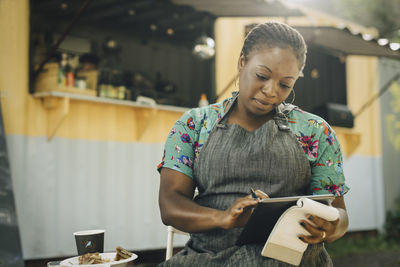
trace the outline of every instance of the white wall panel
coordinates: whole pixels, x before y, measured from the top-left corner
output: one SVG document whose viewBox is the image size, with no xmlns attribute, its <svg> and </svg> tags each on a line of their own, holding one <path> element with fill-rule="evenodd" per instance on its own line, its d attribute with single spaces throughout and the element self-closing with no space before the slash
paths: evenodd
<svg viewBox="0 0 400 267">
<path fill-rule="evenodd" d="M 380 103 L 381 125 L 377 125 L 382 128 L 382 150 L 383 158 L 382 162 L 385 197 L 385 210 L 390 211 L 394 211 L 398 208 L 397 199 L 400 198 L 400 126 L 400 115 L 398 103 L 400 94 L 400 77 L 397 81 L 393 82 L 387 91 L 385 91 L 379 99 Z M 400 73 L 400 61 L 398 60 L 386 58 L 380 58 L 379 63 L 379 88 L 381 88 Z"/>
<path fill-rule="evenodd" d="M 158 206 L 158 197 L 159 177 L 156 167 L 162 156 L 163 144 L 150 144 L 103 142 L 54 138 L 50 143 L 44 138 L 9 135 L 7 140 L 20 229 L 25 259 L 75 255 L 76 251 L 73 235 L 73 231 L 98 228 L 106 229 L 105 242 L 105 250 L 113 250 L 118 245 L 134 250 L 154 249 L 165 247 L 167 232 L 161 221 Z M 177 238 L 176 245 L 183 245 L 186 238 Z"/>
<path fill-rule="evenodd" d="M 353 156 L 344 160 L 344 171 L 347 184 L 351 189 L 345 196 L 345 200 L 349 217 L 349 229 L 353 231 L 372 230 L 382 230 L 385 218 L 383 188 L 382 165 L 382 160 L 380 156 Z"/>
<path fill-rule="evenodd" d="M 107 142 L 53 138 L 49 143 L 45 138 L 8 135 L 7 141 L 19 223 L 24 255 L 26 259 L 76 255 L 76 250 L 73 235 L 73 231 L 98 228 L 106 229 L 105 242 L 105 251 L 113 250 L 118 245 L 134 250 L 156 249 L 166 247 L 166 227 L 162 224 L 158 207 L 158 197 L 159 177 L 156 167 L 162 156 L 163 144 L 148 144 Z M 345 198 L 350 218 L 350 230 L 367 230 L 381 227 L 383 220 L 381 157 L 372 157 L 353 156 L 345 160 L 344 169 L 348 185 L 352 188 Z M 188 238 L 178 235 L 175 244 L 183 245 Z"/>
</svg>

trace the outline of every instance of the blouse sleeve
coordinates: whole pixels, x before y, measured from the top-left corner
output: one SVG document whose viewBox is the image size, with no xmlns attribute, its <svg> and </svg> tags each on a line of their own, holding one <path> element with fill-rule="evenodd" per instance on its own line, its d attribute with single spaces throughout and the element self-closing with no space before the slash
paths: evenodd
<svg viewBox="0 0 400 267">
<path fill-rule="evenodd" d="M 350 189 L 345 183 L 345 179 L 343 171 L 343 160 L 339 142 L 335 133 L 327 123 L 323 122 L 324 130 L 320 135 L 319 139 L 318 154 L 316 161 L 312 163 L 312 175 L 310 187 L 311 194 L 333 194 L 337 196 L 342 196 Z"/>
<path fill-rule="evenodd" d="M 196 138 L 196 134 L 195 130 L 193 126 L 193 118 L 191 115 L 190 111 L 182 116 L 174 125 L 169 133 L 164 147 L 164 151 L 162 161 L 157 167 L 159 173 L 163 167 L 169 168 L 183 173 L 193 179 L 193 166 L 195 153 L 194 149 L 194 145 Z"/>
</svg>

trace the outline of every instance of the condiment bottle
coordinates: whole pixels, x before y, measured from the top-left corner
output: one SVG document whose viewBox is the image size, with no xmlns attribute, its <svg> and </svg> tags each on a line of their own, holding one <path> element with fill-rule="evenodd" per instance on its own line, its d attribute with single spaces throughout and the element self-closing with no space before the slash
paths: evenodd
<svg viewBox="0 0 400 267">
<path fill-rule="evenodd" d="M 204 94 L 201 94 L 201 97 L 198 104 L 199 107 L 203 107 L 209 105 L 209 102 L 208 102 L 206 94 L 202 93 Z"/>
<path fill-rule="evenodd" d="M 67 54 L 62 52 L 61 59 L 58 71 L 58 84 L 62 86 L 66 86 L 67 85 L 66 76 L 67 57 Z"/>
</svg>

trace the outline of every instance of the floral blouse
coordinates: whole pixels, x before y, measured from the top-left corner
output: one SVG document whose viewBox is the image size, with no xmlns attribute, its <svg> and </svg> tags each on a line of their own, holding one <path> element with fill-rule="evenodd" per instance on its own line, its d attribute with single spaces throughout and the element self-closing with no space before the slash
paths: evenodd
<svg viewBox="0 0 400 267">
<path fill-rule="evenodd" d="M 287 115 L 290 129 L 295 135 L 309 161 L 312 172 L 311 180 L 308 194 L 327 194 L 331 193 L 337 196 L 344 195 L 349 189 L 345 183 L 345 178 L 343 172 L 343 163 L 340 145 L 335 133 L 325 120 L 319 117 L 296 107 Z M 158 166 L 158 171 L 165 167 L 181 172 L 193 179 L 193 168 L 198 158 L 202 148 L 213 128 L 219 121 L 225 113 L 225 106 L 233 99 L 229 98 L 221 102 L 200 108 L 195 108 L 188 111 L 175 123 L 168 136 L 165 145 L 162 161 Z"/>
</svg>

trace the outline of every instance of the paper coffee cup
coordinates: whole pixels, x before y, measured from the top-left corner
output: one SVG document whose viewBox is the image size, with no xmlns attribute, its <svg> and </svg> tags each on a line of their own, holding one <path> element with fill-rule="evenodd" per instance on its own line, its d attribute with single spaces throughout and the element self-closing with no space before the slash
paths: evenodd
<svg viewBox="0 0 400 267">
<path fill-rule="evenodd" d="M 86 230 L 84 231 L 79 231 L 74 233 L 78 254 L 78 255 L 82 255 L 88 253 L 93 253 L 97 252 L 102 253 L 104 252 L 104 236 L 105 230 Z"/>
</svg>

